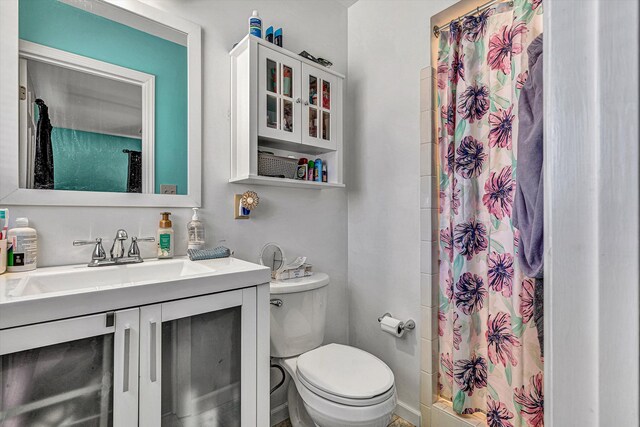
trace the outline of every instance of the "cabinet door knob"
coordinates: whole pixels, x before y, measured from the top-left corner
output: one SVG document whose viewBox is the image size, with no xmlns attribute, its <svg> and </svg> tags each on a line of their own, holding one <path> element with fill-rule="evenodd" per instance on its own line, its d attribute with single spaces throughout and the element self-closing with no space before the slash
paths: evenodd
<svg viewBox="0 0 640 427">
<path fill-rule="evenodd" d="M 309 102 L 308 101 L 304 101 L 304 105 L 307 106 L 309 105 Z"/>
<path fill-rule="evenodd" d="M 294 101 L 298 104 L 301 103 L 301 99 L 299 98 L 298 98 Z"/>
</svg>

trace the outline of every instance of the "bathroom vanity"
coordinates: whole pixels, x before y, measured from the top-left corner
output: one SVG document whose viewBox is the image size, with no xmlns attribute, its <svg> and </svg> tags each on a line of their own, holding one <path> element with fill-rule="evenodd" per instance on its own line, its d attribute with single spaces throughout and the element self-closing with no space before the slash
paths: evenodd
<svg viewBox="0 0 640 427">
<path fill-rule="evenodd" d="M 0 370 L 3 386 L 0 420 L 16 420 L 19 425 L 30 425 L 45 419 L 54 425 L 145 426 L 187 426 L 192 425 L 269 426 L 269 268 L 231 258 L 193 262 L 186 259 L 153 260 L 138 264 L 90 268 L 85 265 L 44 268 L 31 272 L 0 275 Z"/>
</svg>

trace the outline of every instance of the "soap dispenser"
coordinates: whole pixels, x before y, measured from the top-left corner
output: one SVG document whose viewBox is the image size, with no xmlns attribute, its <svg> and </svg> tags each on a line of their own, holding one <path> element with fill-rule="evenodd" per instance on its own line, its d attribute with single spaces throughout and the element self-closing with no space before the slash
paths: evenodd
<svg viewBox="0 0 640 427">
<path fill-rule="evenodd" d="M 161 212 L 162 219 L 160 221 L 157 236 L 157 249 L 158 247 L 157 255 L 159 259 L 173 258 L 174 252 L 174 231 L 172 227 L 172 223 L 169 217 L 172 214 L 169 212 Z"/>
<path fill-rule="evenodd" d="M 198 208 L 192 208 L 193 214 L 191 221 L 187 224 L 188 240 L 188 249 L 203 249 L 205 244 L 205 232 L 203 223 L 199 219 L 198 212 Z"/>
</svg>

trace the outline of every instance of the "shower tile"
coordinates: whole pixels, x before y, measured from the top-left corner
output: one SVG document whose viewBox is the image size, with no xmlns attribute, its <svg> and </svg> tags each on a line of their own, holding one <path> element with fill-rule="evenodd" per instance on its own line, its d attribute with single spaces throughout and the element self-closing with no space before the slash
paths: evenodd
<svg viewBox="0 0 640 427">
<path fill-rule="evenodd" d="M 420 149 L 421 176 L 434 176 L 435 167 L 434 162 L 435 144 L 428 142 L 423 140 Z"/>
<path fill-rule="evenodd" d="M 437 401 L 437 396 L 436 392 L 437 386 L 437 375 L 433 374 L 429 374 L 423 371 L 421 373 L 421 390 L 420 401 L 422 405 L 430 406 Z M 436 423 L 432 425 L 440 427 L 440 425 Z"/>
<path fill-rule="evenodd" d="M 435 142 L 433 138 L 432 127 L 432 122 L 431 118 L 432 114 L 430 110 L 425 110 L 421 112 L 420 119 L 420 143 L 431 143 Z"/>
<path fill-rule="evenodd" d="M 421 80 L 420 97 L 420 101 L 421 111 L 430 110 L 431 108 L 431 96 L 432 92 L 431 87 L 432 81 L 429 79 Z"/>
<path fill-rule="evenodd" d="M 428 405 L 421 404 L 421 427 L 430 427 L 432 426 L 431 421 L 431 409 Z"/>
<path fill-rule="evenodd" d="M 421 306 L 421 338 L 429 340 L 438 339 L 437 326 L 437 307 L 431 307 Z"/>
<path fill-rule="evenodd" d="M 420 79 L 422 80 L 427 79 L 431 79 L 432 75 L 432 69 L 429 65 L 429 67 L 425 67 L 421 69 L 420 74 Z"/>
<path fill-rule="evenodd" d="M 438 348 L 438 340 L 436 339 L 433 340 L 421 339 L 421 370 L 427 373 L 432 374 L 436 372 L 437 368 L 437 362 L 438 358 L 437 354 Z"/>
<path fill-rule="evenodd" d="M 425 176 L 420 178 L 421 205 L 421 208 L 425 209 L 429 208 L 433 208 L 437 207 L 437 203 L 434 197 L 437 192 L 436 190 L 437 186 L 436 182 L 436 178 L 432 176 Z"/>
<path fill-rule="evenodd" d="M 437 213 L 435 209 L 421 209 L 420 213 L 421 217 L 421 241 L 437 241 Z"/>
<path fill-rule="evenodd" d="M 427 274 L 421 273 L 421 305 L 429 307 L 437 306 L 438 301 L 439 285 L 439 274 Z"/>
<path fill-rule="evenodd" d="M 421 273 L 432 274 L 437 274 L 437 258 L 438 254 L 437 249 L 437 242 L 433 241 L 421 241 L 421 251 L 420 255 L 421 263 Z"/>
<path fill-rule="evenodd" d="M 440 400 L 432 405 L 432 421 L 434 426 L 440 427 L 441 422 L 443 426 L 468 427 L 473 427 L 486 426 L 486 423 L 474 415 L 462 415 L 456 414 L 453 410 L 450 402 L 444 400 Z"/>
</svg>

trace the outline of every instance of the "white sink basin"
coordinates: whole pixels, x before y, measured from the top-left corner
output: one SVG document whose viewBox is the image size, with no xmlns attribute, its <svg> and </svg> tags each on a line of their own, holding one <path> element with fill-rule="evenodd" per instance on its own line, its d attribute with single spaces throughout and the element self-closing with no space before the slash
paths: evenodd
<svg viewBox="0 0 640 427">
<path fill-rule="evenodd" d="M 66 293 L 84 290 L 98 290 L 116 286 L 126 286 L 154 282 L 166 282 L 193 276 L 213 273 L 215 269 L 183 259 L 167 260 L 117 266 L 72 268 L 68 270 L 37 271 L 18 279 L 14 280 L 8 292 L 8 297 L 19 297 L 52 293 Z"/>
<path fill-rule="evenodd" d="M 193 262 L 184 257 L 168 260 L 150 260 L 137 264 L 91 267 L 80 265 L 40 268 L 30 272 L 0 274 L 0 329 L 106 311 L 219 292 L 264 284 L 270 282 L 270 270 L 265 267 L 233 258 L 228 258 Z"/>
</svg>

